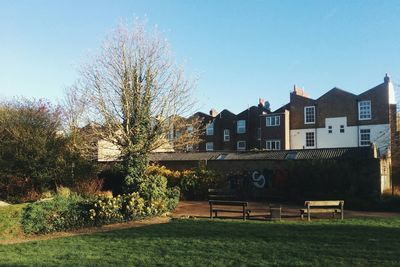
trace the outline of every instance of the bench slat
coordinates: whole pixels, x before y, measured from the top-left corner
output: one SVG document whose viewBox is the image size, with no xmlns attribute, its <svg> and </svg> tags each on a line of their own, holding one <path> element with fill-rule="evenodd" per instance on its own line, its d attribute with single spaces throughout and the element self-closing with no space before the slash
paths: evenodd
<svg viewBox="0 0 400 267">
<path fill-rule="evenodd" d="M 336 212 L 334 213 L 339 213 L 342 211 L 339 209 L 315 209 L 311 208 L 310 211 L 310 213 L 331 213 Z M 308 211 L 307 209 L 301 209 L 301 212 L 305 214 L 309 212 Z"/>
<path fill-rule="evenodd" d="M 215 205 L 219 205 L 236 206 L 247 206 L 248 204 L 248 202 L 240 201 L 232 201 L 216 200 L 209 200 L 209 204 Z"/>
<path fill-rule="evenodd" d="M 237 210 L 221 209 L 212 209 L 213 212 L 225 212 L 240 213 L 244 213 L 242 212 L 244 211 L 240 210 L 241 211 Z M 250 210 L 245 210 L 245 213 L 250 213 Z"/>
<path fill-rule="evenodd" d="M 305 206 L 309 205 L 312 206 L 338 206 L 342 203 L 344 203 L 344 201 L 342 200 L 332 200 L 328 201 L 305 201 Z"/>
</svg>

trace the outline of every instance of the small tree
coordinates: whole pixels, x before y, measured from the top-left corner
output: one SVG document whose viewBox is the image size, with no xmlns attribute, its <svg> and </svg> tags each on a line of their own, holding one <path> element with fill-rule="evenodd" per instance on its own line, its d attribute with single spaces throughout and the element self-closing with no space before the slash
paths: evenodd
<svg viewBox="0 0 400 267">
<path fill-rule="evenodd" d="M 81 69 L 81 77 L 72 90 L 78 92 L 78 99 L 84 100 L 89 121 L 93 123 L 97 138 L 106 140 L 116 145 L 121 151 L 124 169 L 126 176 L 125 180 L 126 190 L 131 191 L 135 189 L 135 181 L 139 179 L 145 179 L 145 173 L 148 163 L 148 154 L 156 149 L 172 142 L 175 147 L 181 149 L 187 144 L 197 143 L 200 135 L 199 122 L 193 119 L 189 124 L 187 120 L 177 119 L 187 115 L 192 110 L 194 102 L 191 95 L 193 83 L 185 79 L 183 68 L 176 65 L 172 57 L 168 43 L 156 30 L 146 31 L 146 26 L 136 21 L 134 26 L 121 25 L 110 34 L 103 44 L 99 55 Z M 170 135 L 171 131 L 176 134 Z"/>
<path fill-rule="evenodd" d="M 31 190 L 38 192 L 50 188 L 54 188 L 56 183 L 61 183 L 65 164 L 64 155 L 67 141 L 60 132 L 60 109 L 55 108 L 45 101 L 31 101 L 24 99 L 0 104 L 0 170 L 1 186 L 4 187 L 0 191 L 13 197 L 13 194 L 23 197 Z M 20 187 L 22 188 L 13 190 L 9 187 Z M 16 190 L 22 192 L 13 192 Z"/>
</svg>

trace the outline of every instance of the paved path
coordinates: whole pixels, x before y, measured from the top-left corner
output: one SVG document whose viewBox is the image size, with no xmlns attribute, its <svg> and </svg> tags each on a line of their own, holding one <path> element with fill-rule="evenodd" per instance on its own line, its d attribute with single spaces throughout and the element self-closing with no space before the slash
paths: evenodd
<svg viewBox="0 0 400 267">
<path fill-rule="evenodd" d="M 0 201 L 0 207 L 5 206 L 11 205 L 3 201 Z"/>
<path fill-rule="evenodd" d="M 209 218 L 209 205 L 207 201 L 180 201 L 176 210 L 173 214 L 174 218 L 188 217 Z M 400 217 L 400 212 L 382 212 L 360 211 L 345 210 L 345 218 L 358 218 L 362 217 L 369 218 L 383 218 Z M 269 212 L 268 204 L 261 202 L 249 202 L 249 206 L 248 206 L 251 211 L 251 219 L 257 220 L 263 220 Z M 300 220 L 300 214 L 299 210 L 304 207 L 288 204 L 282 204 L 282 220 Z M 232 218 L 241 218 L 241 214 L 232 214 L 226 213 L 221 215 L 224 216 L 226 215 Z M 329 214 L 322 214 L 317 217 L 325 218 L 329 218 L 333 215 Z"/>
</svg>

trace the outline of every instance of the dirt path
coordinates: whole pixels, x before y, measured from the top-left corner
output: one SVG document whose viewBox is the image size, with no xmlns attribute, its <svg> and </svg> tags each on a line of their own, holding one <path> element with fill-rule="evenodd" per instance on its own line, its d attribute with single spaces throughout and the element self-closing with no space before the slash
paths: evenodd
<svg viewBox="0 0 400 267">
<path fill-rule="evenodd" d="M 53 233 L 45 235 L 29 236 L 23 238 L 11 239 L 10 240 L 0 241 L 0 244 L 12 244 L 28 242 L 35 241 L 48 240 L 58 238 L 90 234 L 110 231 L 117 230 L 132 228 L 141 227 L 150 225 L 167 223 L 170 221 L 170 217 L 164 216 L 156 217 L 142 220 L 138 221 L 134 221 L 123 223 L 119 223 L 101 226 L 102 227 L 94 227 L 84 228 L 68 232 L 63 232 Z"/>
<path fill-rule="evenodd" d="M 201 218 L 209 218 L 209 205 L 207 201 L 181 201 L 178 206 L 176 211 L 172 214 L 174 218 L 194 217 Z M 400 212 L 383 212 L 361 211 L 354 211 L 345 209 L 345 218 L 389 218 L 400 217 Z M 250 219 L 260 220 L 265 218 L 269 212 L 268 204 L 261 202 L 249 202 L 249 206 L 248 206 L 251 211 L 251 215 Z M 299 210 L 304 207 L 288 204 L 282 204 L 282 220 L 300 220 L 300 214 Z M 227 214 L 230 216 L 240 218 L 241 214 L 237 215 L 233 214 Z M 327 216 L 321 215 L 322 219 Z M 326 215 L 329 217 L 330 215 Z"/>
</svg>

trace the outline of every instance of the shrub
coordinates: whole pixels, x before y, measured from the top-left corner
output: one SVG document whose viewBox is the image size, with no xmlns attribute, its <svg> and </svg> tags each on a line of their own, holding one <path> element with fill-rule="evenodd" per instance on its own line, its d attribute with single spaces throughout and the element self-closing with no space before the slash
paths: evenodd
<svg viewBox="0 0 400 267">
<path fill-rule="evenodd" d="M 103 179 L 99 179 L 95 177 L 96 178 L 92 178 L 84 180 L 79 180 L 75 183 L 74 190 L 76 192 L 81 195 L 86 196 L 92 196 L 99 195 L 101 192 L 104 180 Z"/>
<path fill-rule="evenodd" d="M 224 177 L 217 172 L 212 170 L 208 170 L 204 168 L 200 168 L 193 170 L 186 170 L 181 173 L 181 176 L 179 186 L 183 195 L 185 199 L 207 199 L 208 189 L 211 188 L 219 188 L 223 186 L 226 181 Z"/>
<path fill-rule="evenodd" d="M 175 210 L 179 202 L 180 198 L 180 191 L 179 187 L 175 187 L 171 188 L 168 188 L 166 195 L 167 197 L 167 208 L 170 212 L 171 211 Z"/>
<path fill-rule="evenodd" d="M 29 201 L 33 201 L 39 199 L 40 195 L 34 187 L 31 179 L 17 176 L 13 175 L 7 175 L 1 176 L 0 174 L 0 199 L 8 202 L 15 203 L 19 203 Z"/>
<path fill-rule="evenodd" d="M 146 215 L 144 211 L 144 200 L 140 197 L 138 193 L 133 193 L 129 194 L 119 195 L 115 197 L 110 197 L 100 196 L 96 198 L 85 202 L 86 209 L 88 212 L 89 219 L 96 225 L 101 225 L 114 222 L 118 222 L 132 220 L 138 218 L 144 217 Z"/>
<path fill-rule="evenodd" d="M 81 227 L 88 224 L 81 207 L 82 198 L 75 194 L 73 194 L 68 197 L 56 196 L 53 200 L 40 201 L 29 204 L 23 211 L 21 223 L 25 233 L 29 234 L 48 233 L 58 231 L 64 231 Z"/>
<path fill-rule="evenodd" d="M 159 205 L 165 205 L 160 201 L 156 201 L 146 207 L 144 199 L 140 197 L 138 193 L 119 195 L 116 197 L 110 197 L 100 196 L 86 199 L 72 192 L 68 197 L 58 195 L 51 200 L 40 201 L 30 204 L 24 209 L 21 222 L 23 230 L 27 234 L 44 234 L 59 231 L 65 231 L 79 228 L 87 226 L 98 226 L 111 223 L 126 221 L 143 218 L 147 215 L 157 214 L 161 209 Z"/>
<path fill-rule="evenodd" d="M 71 195 L 71 191 L 68 187 L 60 186 L 58 187 L 57 188 L 57 195 L 62 197 L 67 198 Z"/>
<path fill-rule="evenodd" d="M 194 170 L 174 171 L 168 169 L 164 166 L 154 165 L 150 165 L 148 168 L 147 173 L 151 175 L 161 175 L 166 177 L 168 182 L 168 186 L 176 186 L 180 188 L 180 193 L 184 199 L 207 199 L 208 189 L 211 188 L 219 188 L 225 185 L 226 181 L 225 177 L 221 175 L 217 172 L 213 170 L 208 170 L 203 167 Z"/>
</svg>

